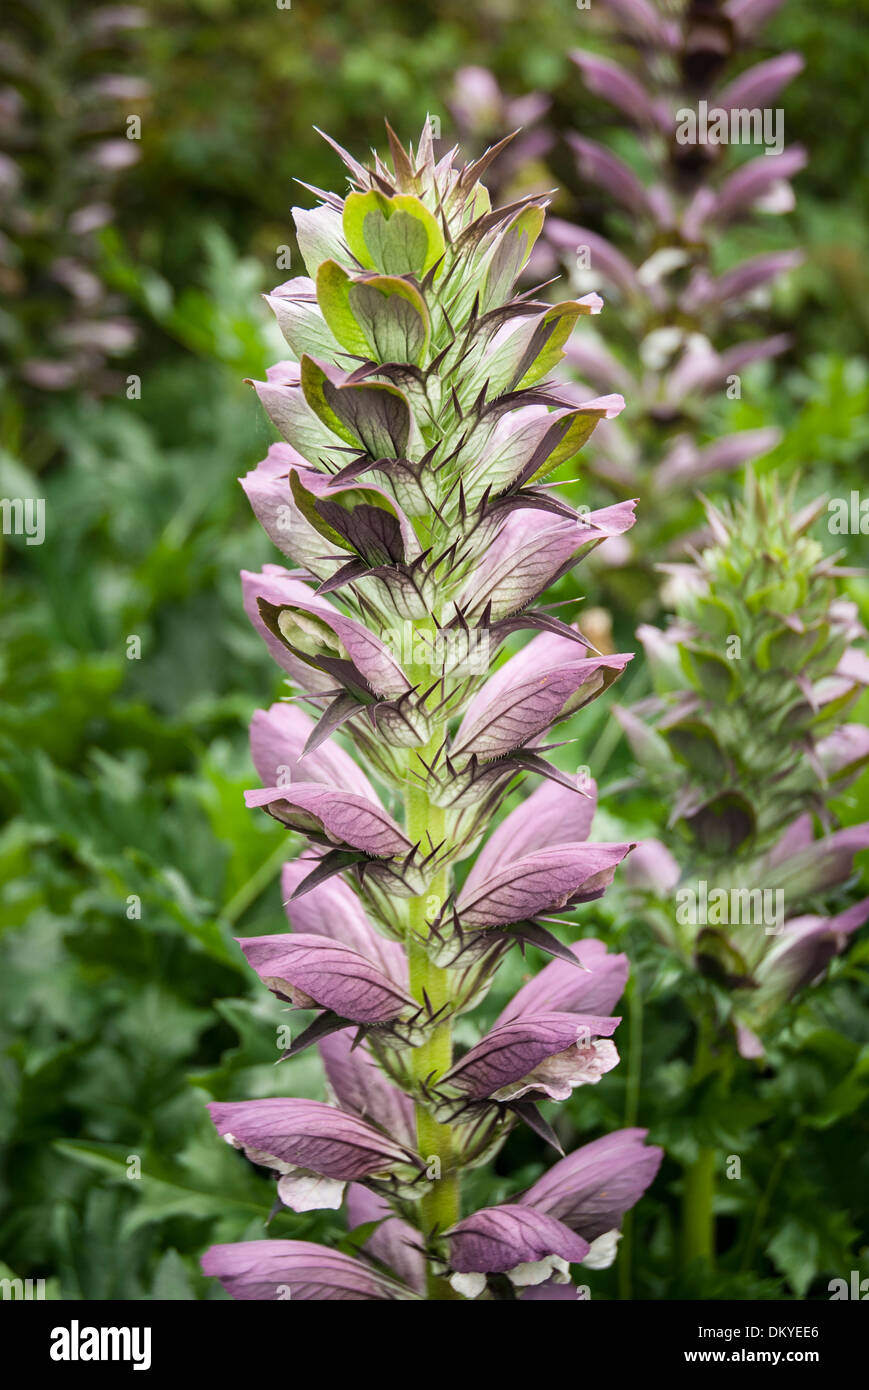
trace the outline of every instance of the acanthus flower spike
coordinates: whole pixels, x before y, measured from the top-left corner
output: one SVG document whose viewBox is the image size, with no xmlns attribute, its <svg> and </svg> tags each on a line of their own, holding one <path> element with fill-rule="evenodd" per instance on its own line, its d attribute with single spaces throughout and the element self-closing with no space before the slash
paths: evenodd
<svg viewBox="0 0 869 1390">
<path fill-rule="evenodd" d="M 547 1212 L 517 1204 L 461 1217 L 461 1173 L 491 1158 L 519 1118 L 550 1144 L 559 1142 L 534 1103 L 598 1081 L 617 1063 L 612 1010 L 626 983 L 627 961 L 596 940 L 566 945 L 544 925 L 545 916 L 599 899 L 632 846 L 591 841 L 595 784 L 548 761 L 550 730 L 606 691 L 630 658 L 598 652 L 582 631 L 537 601 L 588 554 L 634 525 L 634 501 L 579 512 L 557 490 L 559 469 L 574 477 L 585 444 L 625 408 L 621 394 L 563 394 L 551 382 L 576 323 L 603 310 L 596 292 L 551 303 L 513 290 L 541 235 L 547 199 L 533 196 L 496 209 L 480 179 L 498 150 L 463 168 L 451 152 L 437 160 L 428 122 L 414 150 L 389 133 L 390 159 L 364 165 L 333 144 L 351 174 L 347 197 L 319 193 L 320 206 L 294 212 L 305 271 L 267 296 L 292 354 L 253 385 L 281 438 L 242 482 L 255 513 L 285 562 L 242 575 L 245 611 L 292 687 L 290 696 L 253 717 L 250 749 L 263 786 L 245 796 L 303 839 L 306 848 L 282 871 L 281 888 L 290 931 L 239 939 L 262 983 L 292 1007 L 316 1010 L 315 1021 L 289 1045 L 278 1076 L 293 1075 L 295 1052 L 316 1041 L 331 1102 L 278 1098 L 216 1103 L 211 1113 L 219 1132 L 277 1179 L 279 1200 L 298 1212 L 347 1203 L 348 1223 L 360 1230 L 357 1260 L 303 1242 L 270 1240 L 213 1247 L 203 1264 L 237 1298 L 271 1298 L 284 1282 L 293 1298 L 457 1298 L 480 1290 L 495 1298 L 505 1275 L 545 1288 L 588 1252 L 588 1241 Z M 534 943 L 560 959 L 521 989 L 491 1031 L 462 1056 L 454 1056 L 453 1023 L 486 995 L 498 966 L 515 943 Z M 495 826 L 504 798 L 529 772 L 544 779 L 528 801 Z M 479 854 L 459 889 L 454 866 Z"/>
</svg>

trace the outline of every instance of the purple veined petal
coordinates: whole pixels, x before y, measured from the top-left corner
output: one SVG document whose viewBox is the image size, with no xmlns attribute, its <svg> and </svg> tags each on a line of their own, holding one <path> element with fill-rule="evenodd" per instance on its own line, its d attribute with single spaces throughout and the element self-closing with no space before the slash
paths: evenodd
<svg viewBox="0 0 869 1390">
<path fill-rule="evenodd" d="M 663 1149 L 644 1144 L 648 1131 L 632 1128 L 614 1132 L 583 1146 L 554 1164 L 519 1200 L 520 1204 L 533 1206 L 552 1215 L 591 1241 L 619 1227 L 626 1212 L 633 1207 L 654 1180 L 663 1158 Z"/>
<path fill-rule="evenodd" d="M 294 860 L 283 865 L 281 883 L 283 900 L 289 923 L 294 931 L 316 935 L 342 942 L 375 963 L 403 990 L 408 987 L 408 970 L 406 954 L 402 944 L 382 937 L 370 923 L 360 901 L 349 885 L 337 876 L 319 884 L 298 899 L 292 899 L 292 895 L 311 871 L 310 860 Z"/>
<path fill-rule="evenodd" d="M 464 488 L 468 506 L 476 505 L 488 488 L 491 496 L 500 495 L 512 486 L 540 478 L 559 463 L 558 451 L 566 437 L 573 438 L 572 448 L 579 449 L 584 441 L 575 431 L 580 429 L 588 439 L 598 422 L 613 419 L 624 409 L 624 399 L 620 394 L 612 393 L 606 396 L 583 400 L 555 410 L 539 404 L 522 407 L 501 416 L 482 450 L 475 447 L 473 434 L 467 446 L 468 463 L 460 456 L 464 478 Z"/>
<path fill-rule="evenodd" d="M 551 244 L 573 259 L 581 249 L 588 250 L 589 272 L 609 282 L 628 297 L 638 293 L 640 288 L 635 268 L 629 260 L 609 241 L 585 227 L 571 224 L 562 219 L 552 218 L 546 221 L 546 236 Z"/>
<path fill-rule="evenodd" d="M 268 709 L 255 711 L 250 728 L 250 742 L 252 758 L 258 774 L 266 786 L 282 785 L 294 781 L 319 783 L 356 794 L 378 804 L 379 798 L 362 770 L 346 752 L 332 740 L 327 740 L 314 751 L 301 758 L 304 747 L 315 726 L 314 720 L 293 703 L 277 702 Z"/>
<path fill-rule="evenodd" d="M 733 471 L 748 461 L 762 457 L 776 447 L 782 438 L 781 430 L 771 427 L 754 430 L 739 431 L 698 450 L 691 442 L 684 451 L 679 452 L 674 448 L 655 469 L 655 487 L 660 492 L 687 482 L 694 482 L 713 474 Z"/>
<path fill-rule="evenodd" d="M 293 828 L 324 833 L 334 845 L 347 845 L 366 854 L 383 858 L 407 853 L 411 847 L 410 841 L 379 803 L 373 803 L 362 796 L 329 788 L 317 783 L 302 782 L 244 792 L 248 808 L 265 807 L 277 819 Z"/>
<path fill-rule="evenodd" d="M 279 285 L 263 297 L 274 314 L 279 328 L 296 359 L 300 361 L 303 354 L 330 359 L 333 363 L 339 358 L 344 359 L 346 355 L 327 324 L 318 303 L 315 282 L 309 276 L 297 276 Z"/>
<path fill-rule="evenodd" d="M 292 360 L 282 360 L 266 368 L 267 381 L 274 385 L 296 385 L 299 381 L 299 364 Z"/>
<path fill-rule="evenodd" d="M 256 601 L 261 597 L 274 604 L 290 603 L 299 597 L 309 597 L 312 591 L 296 576 L 279 566 L 266 565 L 260 574 L 247 571 L 241 571 L 244 606 L 248 618 L 265 643 L 274 659 L 289 675 L 294 683 L 300 690 L 310 693 L 334 689 L 335 679 L 300 660 L 264 625 Z"/>
<path fill-rule="evenodd" d="M 536 850 L 568 841 L 579 842 L 587 839 L 597 806 L 597 790 L 595 782 L 577 776 L 577 791 L 572 791 L 558 783 L 546 782 L 540 786 L 505 818 L 480 849 L 465 882 L 465 891 L 471 891 L 500 868 Z"/>
<path fill-rule="evenodd" d="M 803 146 L 791 146 L 777 155 L 763 154 L 742 165 L 722 183 L 709 216 L 720 223 L 728 221 L 765 195 L 774 184 L 792 177 L 803 168 L 807 161 L 807 155 Z"/>
<path fill-rule="evenodd" d="M 451 745 L 451 757 L 474 755 L 482 762 L 501 757 L 538 736 L 559 720 L 576 711 L 606 689 L 632 658 L 632 654 L 616 654 L 572 661 L 568 664 L 543 670 L 504 688 L 493 697 L 486 686 L 473 700 Z"/>
<path fill-rule="evenodd" d="M 303 1099 L 266 1098 L 257 1100 L 209 1104 L 208 1109 L 219 1134 L 235 1147 L 241 1149 L 251 1161 L 290 1177 L 298 1170 L 342 1184 L 389 1173 L 397 1166 L 402 1169 L 412 1162 L 410 1154 L 372 1126 L 356 1116 L 322 1102 Z M 340 1202 L 340 1190 L 337 1202 L 316 1203 L 336 1207 Z"/>
<path fill-rule="evenodd" d="M 796 993 L 821 975 L 832 958 L 841 952 L 849 936 L 869 919 L 869 897 L 835 916 L 827 918 L 809 915 L 786 922 L 781 933 L 755 971 L 760 997 L 768 993 L 779 995 L 783 1001 L 793 997 Z"/>
<path fill-rule="evenodd" d="M 531 508 L 510 512 L 500 531 L 459 598 L 458 607 L 464 614 L 482 612 L 489 603 L 493 622 L 515 613 L 536 598 L 559 577 L 570 570 L 583 555 L 611 536 L 620 536 L 634 524 L 635 500 L 585 514 L 580 521 L 554 521 L 549 514 Z"/>
<path fill-rule="evenodd" d="M 570 132 L 566 138 L 576 158 L 577 167 L 581 176 L 590 182 L 604 188 L 623 206 L 635 216 L 649 216 L 651 211 L 646 188 L 628 165 L 601 144 L 574 133 Z"/>
<path fill-rule="evenodd" d="M 266 1239 L 211 1246 L 203 1256 L 201 1262 L 204 1273 L 219 1280 L 233 1299 L 248 1301 L 288 1300 L 295 1301 L 389 1301 L 413 1299 L 416 1295 L 412 1291 L 355 1258 L 312 1242 L 276 1239 Z"/>
<path fill-rule="evenodd" d="M 471 1100 L 513 1101 L 527 1094 L 547 1096 L 552 1099 L 566 1099 L 576 1085 L 595 1083 L 618 1063 L 618 1054 L 610 1038 L 621 1019 L 569 1013 L 549 1012 L 533 1015 L 524 1015 L 494 1028 L 442 1077 L 440 1084 L 454 1088 Z"/>
<path fill-rule="evenodd" d="M 569 1283 L 568 1264 L 581 1262 L 588 1253 L 588 1243 L 560 1222 L 543 1213 L 520 1205 L 506 1204 L 501 1206 L 482 1209 L 458 1222 L 446 1235 L 454 1287 L 472 1297 L 483 1290 L 486 1282 L 466 1276 L 506 1273 L 518 1287 L 541 1284 L 554 1276 Z"/>
<path fill-rule="evenodd" d="M 305 519 L 290 492 L 289 473 L 295 470 L 309 492 L 325 482 L 324 475 L 313 470 L 289 444 L 277 443 L 270 446 L 267 457 L 240 480 L 253 511 L 269 538 L 277 548 L 320 579 L 330 577 L 348 558 L 347 552 L 332 545 Z"/>
<path fill-rule="evenodd" d="M 678 863 L 668 848 L 659 840 L 651 839 L 639 843 L 625 865 L 624 881 L 631 888 L 653 893 L 660 898 L 668 896 L 681 878 L 681 871 Z"/>
<path fill-rule="evenodd" d="M 782 89 L 802 71 L 805 65 L 803 57 L 798 52 L 786 52 L 755 65 L 745 71 L 720 91 L 714 98 L 714 106 L 727 110 L 743 108 L 750 109 L 768 107 Z"/>
<path fill-rule="evenodd" d="M 341 1109 L 376 1125 L 398 1143 L 411 1150 L 416 1146 L 415 1111 L 410 1097 L 393 1085 L 375 1060 L 365 1040 L 354 1048 L 353 1035 L 346 1029 L 321 1038 L 317 1045 L 331 1090 Z"/>
<path fill-rule="evenodd" d="M 628 959 L 624 954 L 610 954 L 603 942 L 590 938 L 568 946 L 584 969 L 579 970 L 562 960 L 553 960 L 521 987 L 496 1020 L 494 1027 L 524 1016 L 549 1012 L 578 1013 L 597 1015 L 609 1014 L 623 994 L 630 970 Z"/>
<path fill-rule="evenodd" d="M 588 89 L 618 108 L 635 123 L 649 125 L 669 134 L 670 124 L 667 114 L 652 98 L 646 88 L 620 64 L 580 49 L 572 51 L 569 55 L 572 62 L 580 69 Z"/>
<path fill-rule="evenodd" d="M 481 883 L 475 884 L 470 894 L 464 888 L 457 899 L 457 907 L 463 926 L 483 929 L 525 920 L 541 913 L 560 909 L 601 896 L 614 877 L 615 869 L 635 846 L 628 843 L 582 843 L 565 844 L 534 852 L 498 871 Z"/>
<path fill-rule="evenodd" d="M 308 463 L 309 467 L 317 468 L 335 454 L 336 436 L 319 418 L 307 403 L 301 388 L 299 363 L 287 361 L 268 369 L 266 382 L 250 380 L 262 406 L 278 432 Z"/>
<path fill-rule="evenodd" d="M 374 1221 L 381 1223 L 365 1243 L 364 1249 L 388 1266 L 399 1280 L 417 1293 L 425 1293 L 426 1275 L 425 1258 L 420 1247 L 421 1236 L 409 1223 L 395 1216 L 388 1202 L 378 1194 L 358 1184 L 352 1184 L 347 1190 L 347 1218 L 350 1229 Z"/>
<path fill-rule="evenodd" d="M 315 934 L 292 933 L 237 939 L 248 963 L 271 990 L 301 1008 L 325 1008 L 352 1022 L 370 1024 L 385 1023 L 417 1011 L 418 1005 L 371 961 L 343 943 Z"/>
<path fill-rule="evenodd" d="M 341 657 L 351 661 L 376 694 L 388 698 L 395 698 L 410 690 L 410 682 L 386 645 L 360 622 L 341 613 L 324 599 L 316 599 L 309 592 L 288 600 L 278 620 L 281 630 L 294 647 L 310 656 L 315 661 L 318 656 Z"/>
<path fill-rule="evenodd" d="M 770 253 L 749 258 L 716 279 L 708 276 L 695 276 L 681 297 L 680 306 L 687 314 L 698 315 L 711 306 L 725 304 L 741 298 L 774 279 L 798 267 L 804 260 L 803 252 L 793 250 Z"/>
</svg>

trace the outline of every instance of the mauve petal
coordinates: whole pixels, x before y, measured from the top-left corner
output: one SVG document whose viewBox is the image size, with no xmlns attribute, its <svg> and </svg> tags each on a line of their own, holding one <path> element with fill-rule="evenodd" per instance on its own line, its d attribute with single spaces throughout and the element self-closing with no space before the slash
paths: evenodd
<svg viewBox="0 0 869 1390">
<path fill-rule="evenodd" d="M 806 150 L 800 146 L 791 146 L 777 155 L 763 154 L 742 165 L 722 183 L 711 209 L 711 217 L 721 223 L 729 220 L 761 197 L 779 180 L 790 178 L 807 164 Z"/>
<path fill-rule="evenodd" d="M 549 218 L 546 223 L 546 236 L 552 244 L 573 259 L 581 249 L 587 249 L 591 271 L 596 279 L 608 281 L 625 295 L 632 295 L 640 289 L 635 268 L 629 260 L 609 241 L 588 229 L 557 218 Z"/>
<path fill-rule="evenodd" d="M 660 841 L 654 839 L 640 842 L 636 847 L 625 865 L 624 880 L 629 887 L 654 893 L 657 897 L 666 897 L 678 882 L 681 876 L 681 870 L 676 860 L 668 848 Z"/>
<path fill-rule="evenodd" d="M 591 1241 L 620 1225 L 625 1212 L 633 1207 L 650 1185 L 657 1173 L 663 1157 L 663 1149 L 644 1144 L 648 1131 L 634 1128 L 617 1131 L 582 1147 L 554 1164 L 519 1200 L 522 1205 L 531 1205 L 554 1216 Z"/>
<path fill-rule="evenodd" d="M 597 789 L 594 781 L 577 778 L 577 792 L 547 780 L 505 818 L 480 849 L 465 882 L 464 891 L 469 892 L 500 868 L 541 848 L 567 842 L 580 842 L 587 839 L 597 806 Z"/>
<path fill-rule="evenodd" d="M 675 48 L 680 45 L 682 38 L 680 26 L 660 13 L 659 8 L 649 0 L 607 0 L 608 10 L 629 33 L 652 43 L 656 47 Z"/>
<path fill-rule="evenodd" d="M 309 933 L 342 942 L 375 963 L 396 983 L 403 989 L 407 988 L 408 978 L 407 960 L 403 946 L 380 935 L 369 922 L 361 903 L 348 884 L 336 876 L 318 885 L 298 899 L 292 899 L 292 894 L 312 870 L 311 860 L 296 860 L 283 865 L 281 882 L 284 905 L 291 928 L 296 932 Z"/>
<path fill-rule="evenodd" d="M 261 573 L 241 571 L 244 608 L 249 619 L 266 644 L 273 658 L 289 675 L 297 688 L 310 693 L 334 689 L 334 679 L 297 658 L 262 622 L 256 599 L 261 597 L 274 604 L 290 603 L 300 597 L 309 596 L 312 590 L 280 566 L 266 565 Z"/>
<path fill-rule="evenodd" d="M 568 55 L 581 71 L 589 90 L 623 111 L 633 122 L 651 124 L 669 133 L 663 119 L 664 114 L 657 106 L 644 86 L 622 66 L 612 61 L 582 50 L 575 50 Z"/>
<path fill-rule="evenodd" d="M 742 73 L 715 96 L 714 105 L 725 110 L 744 108 L 749 109 L 768 107 L 781 90 L 800 73 L 805 65 L 803 57 L 798 52 L 788 52 L 754 65 Z"/>
<path fill-rule="evenodd" d="M 635 501 L 629 501 L 583 515 L 579 521 L 559 520 L 537 509 L 524 509 L 511 512 L 492 544 L 468 581 L 458 601 L 458 607 L 465 613 L 481 612 L 490 604 L 492 621 L 517 612 L 538 596 L 563 572 L 567 572 L 583 554 L 611 536 L 621 535 L 634 524 Z"/>
<path fill-rule="evenodd" d="M 580 1263 L 588 1251 L 588 1243 L 560 1222 L 540 1212 L 518 1205 L 503 1205 L 497 1207 L 485 1208 L 462 1220 L 447 1233 L 451 1267 L 459 1273 L 504 1273 L 521 1264 L 534 1263 L 554 1254 L 571 1263 Z"/>
<path fill-rule="evenodd" d="M 849 723 L 840 726 L 817 743 L 817 753 L 822 767 L 829 778 L 837 778 L 843 774 L 855 771 L 869 759 L 869 727 L 853 723 Z"/>
<path fill-rule="evenodd" d="M 841 952 L 849 935 L 869 920 L 869 897 L 830 918 L 810 915 L 786 922 L 781 934 L 755 971 L 758 987 L 780 993 L 783 999 L 790 998 L 821 974 L 831 959 Z"/>
<path fill-rule="evenodd" d="M 634 847 L 629 844 L 608 844 L 568 843 L 528 855 L 493 874 L 482 883 L 474 885 L 470 893 L 463 889 L 457 900 L 457 910 L 465 927 L 482 928 L 505 925 L 601 896 L 613 878 L 617 866 Z"/>
<path fill-rule="evenodd" d="M 410 689 L 410 683 L 398 663 L 381 640 L 360 622 L 340 613 L 323 599 L 313 599 L 308 591 L 307 595 L 287 600 L 286 607 L 291 618 L 296 614 L 308 615 L 321 622 L 332 632 L 334 638 L 376 694 L 388 698 L 396 698 Z M 339 651 L 324 651 L 324 655 L 337 656 Z"/>
<path fill-rule="evenodd" d="M 635 216 L 648 216 L 650 211 L 648 195 L 645 187 L 630 167 L 604 146 L 570 131 L 566 137 L 576 158 L 577 168 L 583 178 L 602 187 Z"/>
<path fill-rule="evenodd" d="M 752 1029 L 737 1019 L 735 1023 L 735 1031 L 738 1051 L 740 1056 L 747 1060 L 757 1060 L 765 1055 L 765 1050 L 760 1039 Z"/>
<path fill-rule="evenodd" d="M 489 675 L 484 688 L 485 702 L 478 696 L 470 702 L 469 709 L 483 708 L 512 688 L 535 674 L 584 658 L 587 649 L 582 642 L 553 633 L 545 632 L 536 635 Z"/>
<path fill-rule="evenodd" d="M 570 1013 L 548 1012 L 519 1018 L 495 1027 L 443 1076 L 442 1082 L 455 1087 L 472 1099 L 484 1099 L 505 1087 L 523 1079 L 542 1063 L 595 1037 L 609 1038 L 621 1021 L 617 1018 L 597 1017 Z"/>
<path fill-rule="evenodd" d="M 387 857 L 407 853 L 412 846 L 401 830 L 383 808 L 361 796 L 325 787 L 321 784 L 300 782 L 282 786 L 246 791 L 244 800 L 249 808 L 268 807 L 276 818 L 293 827 L 312 828 L 312 819 L 319 822 L 328 838 L 336 845 L 344 844 L 376 857 Z"/>
<path fill-rule="evenodd" d="M 265 786 L 282 785 L 285 781 L 316 782 L 362 796 L 377 804 L 379 798 L 364 773 L 350 756 L 331 738 L 301 759 L 302 751 L 315 726 L 314 720 L 294 703 L 277 702 L 267 710 L 256 710 L 251 722 L 250 731 L 251 753 L 257 772 Z"/>
<path fill-rule="evenodd" d="M 258 1157 L 252 1160 L 268 1167 L 270 1158 L 327 1177 L 347 1182 L 386 1172 L 395 1163 L 406 1165 L 410 1156 L 387 1137 L 357 1117 L 321 1102 L 301 1099 L 267 1098 L 258 1100 L 229 1103 L 210 1103 L 208 1109 L 216 1128 L 222 1136 L 231 1135 L 236 1146 Z"/>
<path fill-rule="evenodd" d="M 299 991 L 317 1005 L 354 1022 L 371 1024 L 387 1022 L 414 1011 L 416 1003 L 372 962 L 345 944 L 322 936 L 296 933 L 238 939 L 246 960 L 269 988 L 308 1008 L 303 999 L 294 1000 L 294 991 Z"/>
<path fill-rule="evenodd" d="M 756 33 L 776 12 L 785 0 L 728 0 L 723 8 L 728 17 L 732 20 L 740 36 L 748 37 Z"/>
<path fill-rule="evenodd" d="M 840 830 L 817 840 L 795 853 L 785 856 L 781 849 L 781 842 L 773 851 L 777 856 L 775 867 L 775 884 L 785 892 L 787 900 L 794 901 L 818 894 L 838 886 L 852 874 L 854 854 L 869 847 L 869 821 Z"/>
<path fill-rule="evenodd" d="M 795 249 L 758 255 L 741 261 L 739 265 L 717 278 L 701 273 L 694 275 L 680 298 L 680 307 L 688 314 L 699 315 L 713 307 L 737 301 L 774 279 L 798 267 L 804 261 L 803 253 Z"/>
<path fill-rule="evenodd" d="M 415 1148 L 416 1139 L 415 1111 L 410 1097 L 393 1085 L 376 1062 L 365 1042 L 355 1047 L 353 1036 L 347 1029 L 322 1038 L 317 1045 L 331 1090 L 342 1109 L 377 1125 L 399 1143 L 410 1149 Z"/>
<path fill-rule="evenodd" d="M 350 1229 L 376 1220 L 381 1223 L 365 1243 L 364 1248 L 389 1267 L 402 1282 L 418 1293 L 425 1293 L 426 1265 L 424 1256 L 419 1247 L 421 1235 L 408 1223 L 395 1216 L 388 1202 L 377 1194 L 358 1184 L 352 1184 L 347 1190 L 347 1218 Z"/>
<path fill-rule="evenodd" d="M 628 959 L 624 954 L 610 954 L 604 943 L 592 938 L 570 945 L 569 949 L 586 969 L 580 970 L 561 960 L 553 960 L 522 986 L 495 1022 L 494 1027 L 526 1015 L 545 1012 L 608 1014 L 622 996 L 630 969 Z"/>
<path fill-rule="evenodd" d="M 311 469 L 302 457 L 291 445 L 282 442 L 271 445 L 265 458 L 240 481 L 255 515 L 273 544 L 286 555 L 321 579 L 329 576 L 348 559 L 347 552 L 332 545 L 311 525 L 298 509 L 290 491 L 289 476 L 291 469 L 297 471 L 306 488 L 312 492 L 317 484 L 324 485 L 329 481 L 323 474 Z"/>
<path fill-rule="evenodd" d="M 202 1257 L 201 1264 L 205 1275 L 218 1278 L 228 1293 L 236 1300 L 351 1301 L 388 1301 L 414 1298 L 413 1292 L 352 1257 L 312 1242 L 266 1239 L 211 1246 Z"/>
<path fill-rule="evenodd" d="M 655 469 L 655 487 L 659 491 L 681 483 L 695 481 L 714 473 L 731 471 L 742 466 L 746 461 L 761 457 L 777 446 L 782 436 L 777 428 L 740 431 L 725 437 L 702 449 L 697 449 L 690 443 L 685 451 L 673 449 Z"/>
<path fill-rule="evenodd" d="M 632 658 L 632 654 L 618 654 L 572 661 L 568 664 L 532 674 L 492 696 L 486 685 L 471 703 L 450 747 L 453 756 L 476 755 L 482 762 L 502 757 L 541 734 L 560 719 L 574 712 L 607 688 Z"/>
</svg>

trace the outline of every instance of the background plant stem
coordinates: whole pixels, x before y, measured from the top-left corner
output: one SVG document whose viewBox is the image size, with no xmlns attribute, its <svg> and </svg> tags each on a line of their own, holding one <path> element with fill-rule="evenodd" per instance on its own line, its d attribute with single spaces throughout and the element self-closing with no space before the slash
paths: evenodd
<svg viewBox="0 0 869 1390">
<path fill-rule="evenodd" d="M 717 1151 L 713 1147 L 701 1146 L 694 1161 L 684 1167 L 682 1195 L 682 1264 L 684 1269 L 697 1260 L 705 1261 L 711 1268 L 714 1264 L 716 1247 L 714 1205 Z M 717 1065 L 709 1046 L 710 1021 L 705 1017 L 699 1021 L 696 1052 L 692 1078 L 693 1088 L 697 1087 Z"/>
</svg>

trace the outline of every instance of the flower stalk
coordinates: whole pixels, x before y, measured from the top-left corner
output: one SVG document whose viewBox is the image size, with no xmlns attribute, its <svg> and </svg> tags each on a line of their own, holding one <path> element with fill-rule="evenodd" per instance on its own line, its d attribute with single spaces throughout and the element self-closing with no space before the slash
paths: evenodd
<svg viewBox="0 0 869 1390">
<path fill-rule="evenodd" d="M 540 481 L 579 452 L 600 420 L 619 413 L 620 396 L 568 403 L 547 380 L 577 320 L 600 309 L 598 296 L 553 304 L 511 292 L 543 224 L 545 200 L 531 198 L 494 210 L 480 178 L 497 151 L 465 167 L 436 154 L 428 124 L 414 152 L 389 132 L 392 167 L 377 156 L 367 167 L 339 149 L 352 178 L 347 197 L 325 193 L 315 210 L 295 210 L 299 243 L 309 271 L 268 296 L 295 359 L 277 365 L 255 389 L 283 439 L 243 484 L 270 539 L 295 566 L 242 575 L 247 613 L 289 679 L 290 697 L 253 718 L 250 747 L 263 786 L 245 796 L 309 842 L 307 852 L 285 866 L 282 880 L 291 931 L 239 942 L 249 962 L 276 996 L 315 1017 L 287 1046 L 282 1061 L 316 1044 L 329 1082 L 330 1103 L 280 1097 L 212 1106 L 217 1130 L 251 1161 L 275 1174 L 280 1203 L 296 1212 L 347 1205 L 348 1224 L 375 1226 L 356 1262 L 297 1240 L 214 1247 L 204 1262 L 236 1298 L 263 1298 L 282 1270 L 295 1298 L 492 1298 L 501 1290 L 571 1286 L 570 1263 L 602 1267 L 615 1259 L 620 1221 L 654 1176 L 662 1154 L 631 1129 L 574 1152 L 513 1202 L 463 1215 L 461 1172 L 491 1159 L 520 1121 L 561 1150 L 536 1102 L 566 1099 L 577 1085 L 594 1084 L 618 1062 L 611 1011 L 624 989 L 628 962 L 595 940 L 565 946 L 542 920 L 602 896 L 632 845 L 590 843 L 595 786 L 547 761 L 549 729 L 607 690 L 630 658 L 597 653 L 580 628 L 536 604 L 549 586 L 598 544 L 632 526 L 634 502 L 581 514 Z M 555 957 L 468 1052 L 454 1055 L 453 1021 L 483 1000 L 506 951 L 529 942 Z M 499 822 L 507 793 L 529 774 L 541 780 L 530 797 Z M 614 1171 L 622 1173 L 615 1202 L 602 1199 Z M 471 860 L 458 890 L 452 868 Z"/>
</svg>

